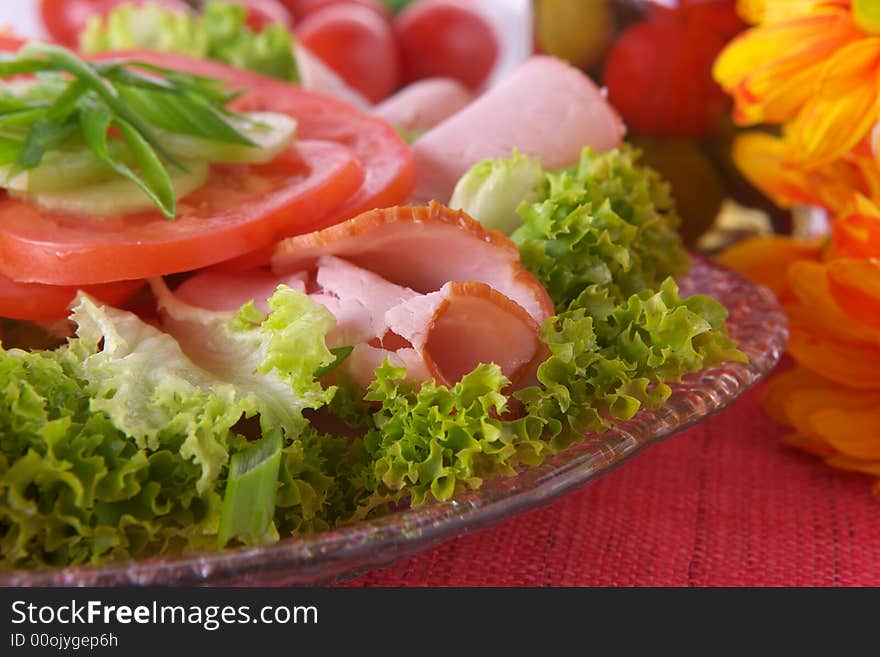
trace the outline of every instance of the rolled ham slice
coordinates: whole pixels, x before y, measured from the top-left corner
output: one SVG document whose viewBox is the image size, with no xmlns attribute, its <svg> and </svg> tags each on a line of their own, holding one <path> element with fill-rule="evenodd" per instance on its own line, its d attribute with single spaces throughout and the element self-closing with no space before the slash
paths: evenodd
<svg viewBox="0 0 880 657">
<path fill-rule="evenodd" d="M 474 102 L 420 137 L 412 146 L 418 174 L 418 182 L 412 198 L 415 202 L 448 201 L 458 180 L 477 162 L 490 158 L 509 157 L 514 148 L 527 155 L 540 157 L 544 168 L 551 170 L 569 166 L 577 162 L 582 148 L 588 146 L 600 152 L 619 146 L 625 131 L 623 123 L 607 101 L 603 92 L 585 74 L 563 61 L 549 56 L 533 56 L 509 76 Z"/>
<path fill-rule="evenodd" d="M 539 340 L 539 325 L 522 307 L 483 283 L 469 282 L 448 282 L 437 292 L 411 299 L 389 310 L 386 314 L 388 329 L 407 340 L 421 357 L 430 375 L 440 383 L 452 386 L 481 363 L 496 363 L 514 386 L 533 372 L 545 355 L 544 344 Z"/>
<path fill-rule="evenodd" d="M 378 275 L 387 281 L 423 294 L 439 291 L 448 281 L 483 283 L 520 305 L 539 324 L 554 313 L 553 304 L 548 294 L 533 275 L 521 265 L 518 248 L 504 234 L 487 229 L 463 212 L 451 210 L 437 202 L 426 206 L 405 206 L 369 211 L 343 223 L 312 233 L 286 239 L 277 246 L 272 259 L 272 270 L 280 276 L 312 268 L 321 257 L 329 255 L 338 257 Z"/>
<path fill-rule="evenodd" d="M 420 133 L 429 130 L 467 106 L 473 99 L 473 93 L 459 81 L 449 78 L 431 78 L 414 82 L 374 107 L 372 113 L 390 123 L 397 128 L 410 133 Z"/>
<path fill-rule="evenodd" d="M 187 304 L 217 310 L 237 308 L 252 299 L 260 308 L 282 282 L 299 288 L 333 313 L 338 323 L 327 335 L 328 347 L 355 347 L 338 369 L 328 375 L 328 383 L 343 372 L 366 388 L 374 378 L 374 370 L 386 360 L 406 368 L 408 378 L 414 381 L 432 380 L 451 387 L 480 363 L 496 363 L 514 386 L 533 381 L 537 366 L 547 353 L 539 337 L 540 323 L 554 311 L 551 301 L 536 279 L 520 265 L 517 248 L 503 235 L 487 230 L 463 213 L 433 203 L 430 207 L 397 208 L 365 213 L 343 224 L 288 240 L 279 251 L 274 274 L 258 270 L 237 275 L 203 272 L 183 283 L 175 294 Z"/>
</svg>

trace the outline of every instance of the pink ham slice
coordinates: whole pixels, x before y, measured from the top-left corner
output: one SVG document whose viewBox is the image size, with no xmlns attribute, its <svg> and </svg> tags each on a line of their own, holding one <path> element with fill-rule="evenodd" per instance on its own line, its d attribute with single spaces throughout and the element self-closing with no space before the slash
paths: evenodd
<svg viewBox="0 0 880 657">
<path fill-rule="evenodd" d="M 544 347 L 539 338 L 539 325 L 521 306 L 483 283 L 469 282 L 448 282 L 437 292 L 414 298 L 389 310 L 385 315 L 389 329 L 409 341 L 420 356 L 431 376 L 440 383 L 452 386 L 480 363 L 496 363 L 514 386 L 533 372 L 545 355 Z"/>
<path fill-rule="evenodd" d="M 188 279 L 175 290 L 175 296 L 181 301 L 189 305 L 216 311 L 235 309 L 253 299 L 256 307 L 265 312 L 269 311 L 267 301 L 281 283 L 300 292 L 305 292 L 307 279 L 305 272 L 297 272 L 287 276 L 278 277 L 268 270 L 257 269 L 246 272 L 233 274 L 210 270 L 206 270 Z"/>
<path fill-rule="evenodd" d="M 496 363 L 515 386 L 532 380 L 538 364 L 546 356 L 546 348 L 539 338 L 539 324 L 554 311 L 551 301 L 536 279 L 522 268 L 516 248 L 505 236 L 487 230 L 464 214 L 433 203 L 430 207 L 398 208 L 369 212 L 347 222 L 315 233 L 288 239 L 275 262 L 277 272 L 254 271 L 236 275 L 237 281 L 220 280 L 229 275 L 204 271 L 178 287 L 177 296 L 186 303 L 216 310 L 237 308 L 253 298 L 260 307 L 280 283 L 294 284 L 331 311 L 338 323 L 326 338 L 329 348 L 353 345 L 354 349 L 338 369 L 365 387 L 374 379 L 374 371 L 387 357 L 393 365 L 406 367 L 408 378 L 415 381 L 433 380 L 451 386 L 480 363 Z"/>
<path fill-rule="evenodd" d="M 467 106 L 473 99 L 473 93 L 459 81 L 449 78 L 432 78 L 414 82 L 374 107 L 371 113 L 389 122 L 397 128 L 417 133 L 429 130 Z"/>
<path fill-rule="evenodd" d="M 309 269 L 323 256 L 333 255 L 372 272 L 392 283 L 425 294 L 440 290 L 444 284 L 451 281 L 483 283 L 520 305 L 539 324 L 554 313 L 550 297 L 534 276 L 521 265 L 517 247 L 503 234 L 487 229 L 463 212 L 451 210 L 437 202 L 426 206 L 405 206 L 369 211 L 347 221 L 317 232 L 286 239 L 277 245 L 271 266 L 276 274 L 283 275 Z"/>
<path fill-rule="evenodd" d="M 374 273 L 332 256 L 324 256 L 318 260 L 315 279 L 320 292 L 311 295 L 312 299 L 328 308 L 337 319 L 337 325 L 327 336 L 327 346 L 332 348 L 369 342 L 375 338 L 382 338 L 386 332 L 385 314 L 390 309 L 420 295 L 410 289 L 390 283 Z"/>
<path fill-rule="evenodd" d="M 539 156 L 544 167 L 550 170 L 566 167 L 578 161 L 582 147 L 589 146 L 600 152 L 619 146 L 625 131 L 623 123 L 607 101 L 603 93 L 585 74 L 559 59 L 547 56 L 533 56 L 509 76 L 467 107 L 420 137 L 412 146 L 419 180 L 412 197 L 417 203 L 431 200 L 448 201 L 459 178 L 478 162 L 490 158 L 509 157 L 514 148 L 529 156 Z"/>
</svg>

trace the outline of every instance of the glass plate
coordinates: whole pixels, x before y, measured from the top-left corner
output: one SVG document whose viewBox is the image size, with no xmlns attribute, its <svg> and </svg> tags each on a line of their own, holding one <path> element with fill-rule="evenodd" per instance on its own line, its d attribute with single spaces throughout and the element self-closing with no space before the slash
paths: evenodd
<svg viewBox="0 0 880 657">
<path fill-rule="evenodd" d="M 642 410 L 630 421 L 619 423 L 603 435 L 589 435 L 580 443 L 548 459 L 542 466 L 523 469 L 518 476 L 488 481 L 480 490 L 464 494 L 450 501 L 397 512 L 375 520 L 365 521 L 307 537 L 286 539 L 271 545 L 180 557 L 121 562 L 99 567 L 77 567 L 0 573 L 0 585 L 12 586 L 35 585 L 158 585 L 187 584 L 288 586 L 330 583 L 355 576 L 366 570 L 389 565 L 397 559 L 429 548 L 438 543 L 494 524 L 515 514 L 541 506 L 598 478 L 645 449 L 691 426 L 731 404 L 741 394 L 770 371 L 779 360 L 787 338 L 786 319 L 771 292 L 707 261 L 696 258 L 692 274 L 681 281 L 682 295 L 702 293 L 715 297 L 730 310 L 729 331 L 750 358 L 749 364 L 729 364 L 693 375 L 674 387 L 673 396 L 657 411 Z"/>
</svg>

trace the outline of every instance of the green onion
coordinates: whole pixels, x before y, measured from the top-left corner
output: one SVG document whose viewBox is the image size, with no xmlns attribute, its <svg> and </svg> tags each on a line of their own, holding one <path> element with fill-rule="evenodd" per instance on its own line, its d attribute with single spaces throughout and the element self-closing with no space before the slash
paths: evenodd
<svg viewBox="0 0 880 657">
<path fill-rule="evenodd" d="M 274 515 L 275 503 L 282 452 L 282 439 L 279 432 L 264 437 L 231 457 L 228 480 L 226 484 L 218 534 L 218 548 L 222 548 L 235 536 L 245 537 L 252 542 L 264 542 Z"/>
<path fill-rule="evenodd" d="M 67 49 L 51 44 L 26 44 L 15 56 L 0 58 L 0 78 L 35 73 L 33 81 L 4 85 L 0 92 L 0 165 L 5 166 L 7 180 L 40 164 L 47 153 L 87 147 L 117 175 L 134 182 L 166 217 L 173 220 L 176 215 L 176 201 L 168 164 L 185 171 L 185 167 L 158 138 L 167 133 L 187 135 L 222 144 L 258 146 L 237 126 L 246 123 L 245 118 L 223 107 L 236 95 L 223 88 L 223 81 L 174 71 L 146 63 L 123 60 L 95 63 L 86 62 Z M 117 141 L 125 145 L 123 157 L 113 156 L 118 150 L 109 146 Z"/>
</svg>

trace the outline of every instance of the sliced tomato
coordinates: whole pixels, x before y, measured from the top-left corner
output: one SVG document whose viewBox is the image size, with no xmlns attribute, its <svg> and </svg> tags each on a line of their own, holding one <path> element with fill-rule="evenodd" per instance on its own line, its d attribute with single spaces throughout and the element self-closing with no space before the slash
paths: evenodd
<svg viewBox="0 0 880 657">
<path fill-rule="evenodd" d="M 104 15 L 120 4 L 142 4 L 149 2 L 181 11 L 189 11 L 189 6 L 182 0 L 40 0 L 40 13 L 44 26 L 53 39 L 66 46 L 74 47 L 78 45 L 79 34 L 86 26 L 93 15 Z"/>
<path fill-rule="evenodd" d="M 7 197 L 0 202 L 0 272 L 18 281 L 66 285 L 88 284 L 149 277 L 199 268 L 264 247 L 276 239 L 282 226 L 296 218 L 322 216 L 359 187 L 363 177 L 357 160 L 347 147 L 329 142 L 303 140 L 269 164 L 256 166 L 240 165 L 213 166 L 207 184 L 178 202 L 178 218 L 172 223 L 155 210 L 113 218 L 102 218 L 45 211 L 32 203 Z"/>
<path fill-rule="evenodd" d="M 0 275 L 0 317 L 22 320 L 47 321 L 65 318 L 69 312 L 69 306 L 75 297 L 79 288 L 75 286 L 58 286 L 35 283 L 20 283 Z M 91 286 L 86 286 L 81 289 L 104 303 L 115 306 L 121 305 L 135 295 L 146 283 L 142 280 L 129 280 Z"/>
<path fill-rule="evenodd" d="M 200 268 L 263 249 L 279 238 L 324 227 L 372 208 L 398 204 L 407 198 L 416 180 L 410 150 L 389 125 L 342 102 L 298 87 L 214 62 L 155 52 L 105 53 L 102 57 L 127 57 L 175 69 L 224 79 L 244 93 L 235 101 L 238 109 L 283 112 L 295 117 L 299 121 L 298 138 L 288 157 L 259 167 L 214 167 L 207 186 L 182 200 L 179 219 L 169 223 L 157 211 L 107 220 L 43 212 L 35 205 L 8 198 L 0 200 L 0 272 L 18 280 L 62 285 L 104 282 L 150 276 Z M 268 249 L 262 260 L 268 262 Z"/>
</svg>

